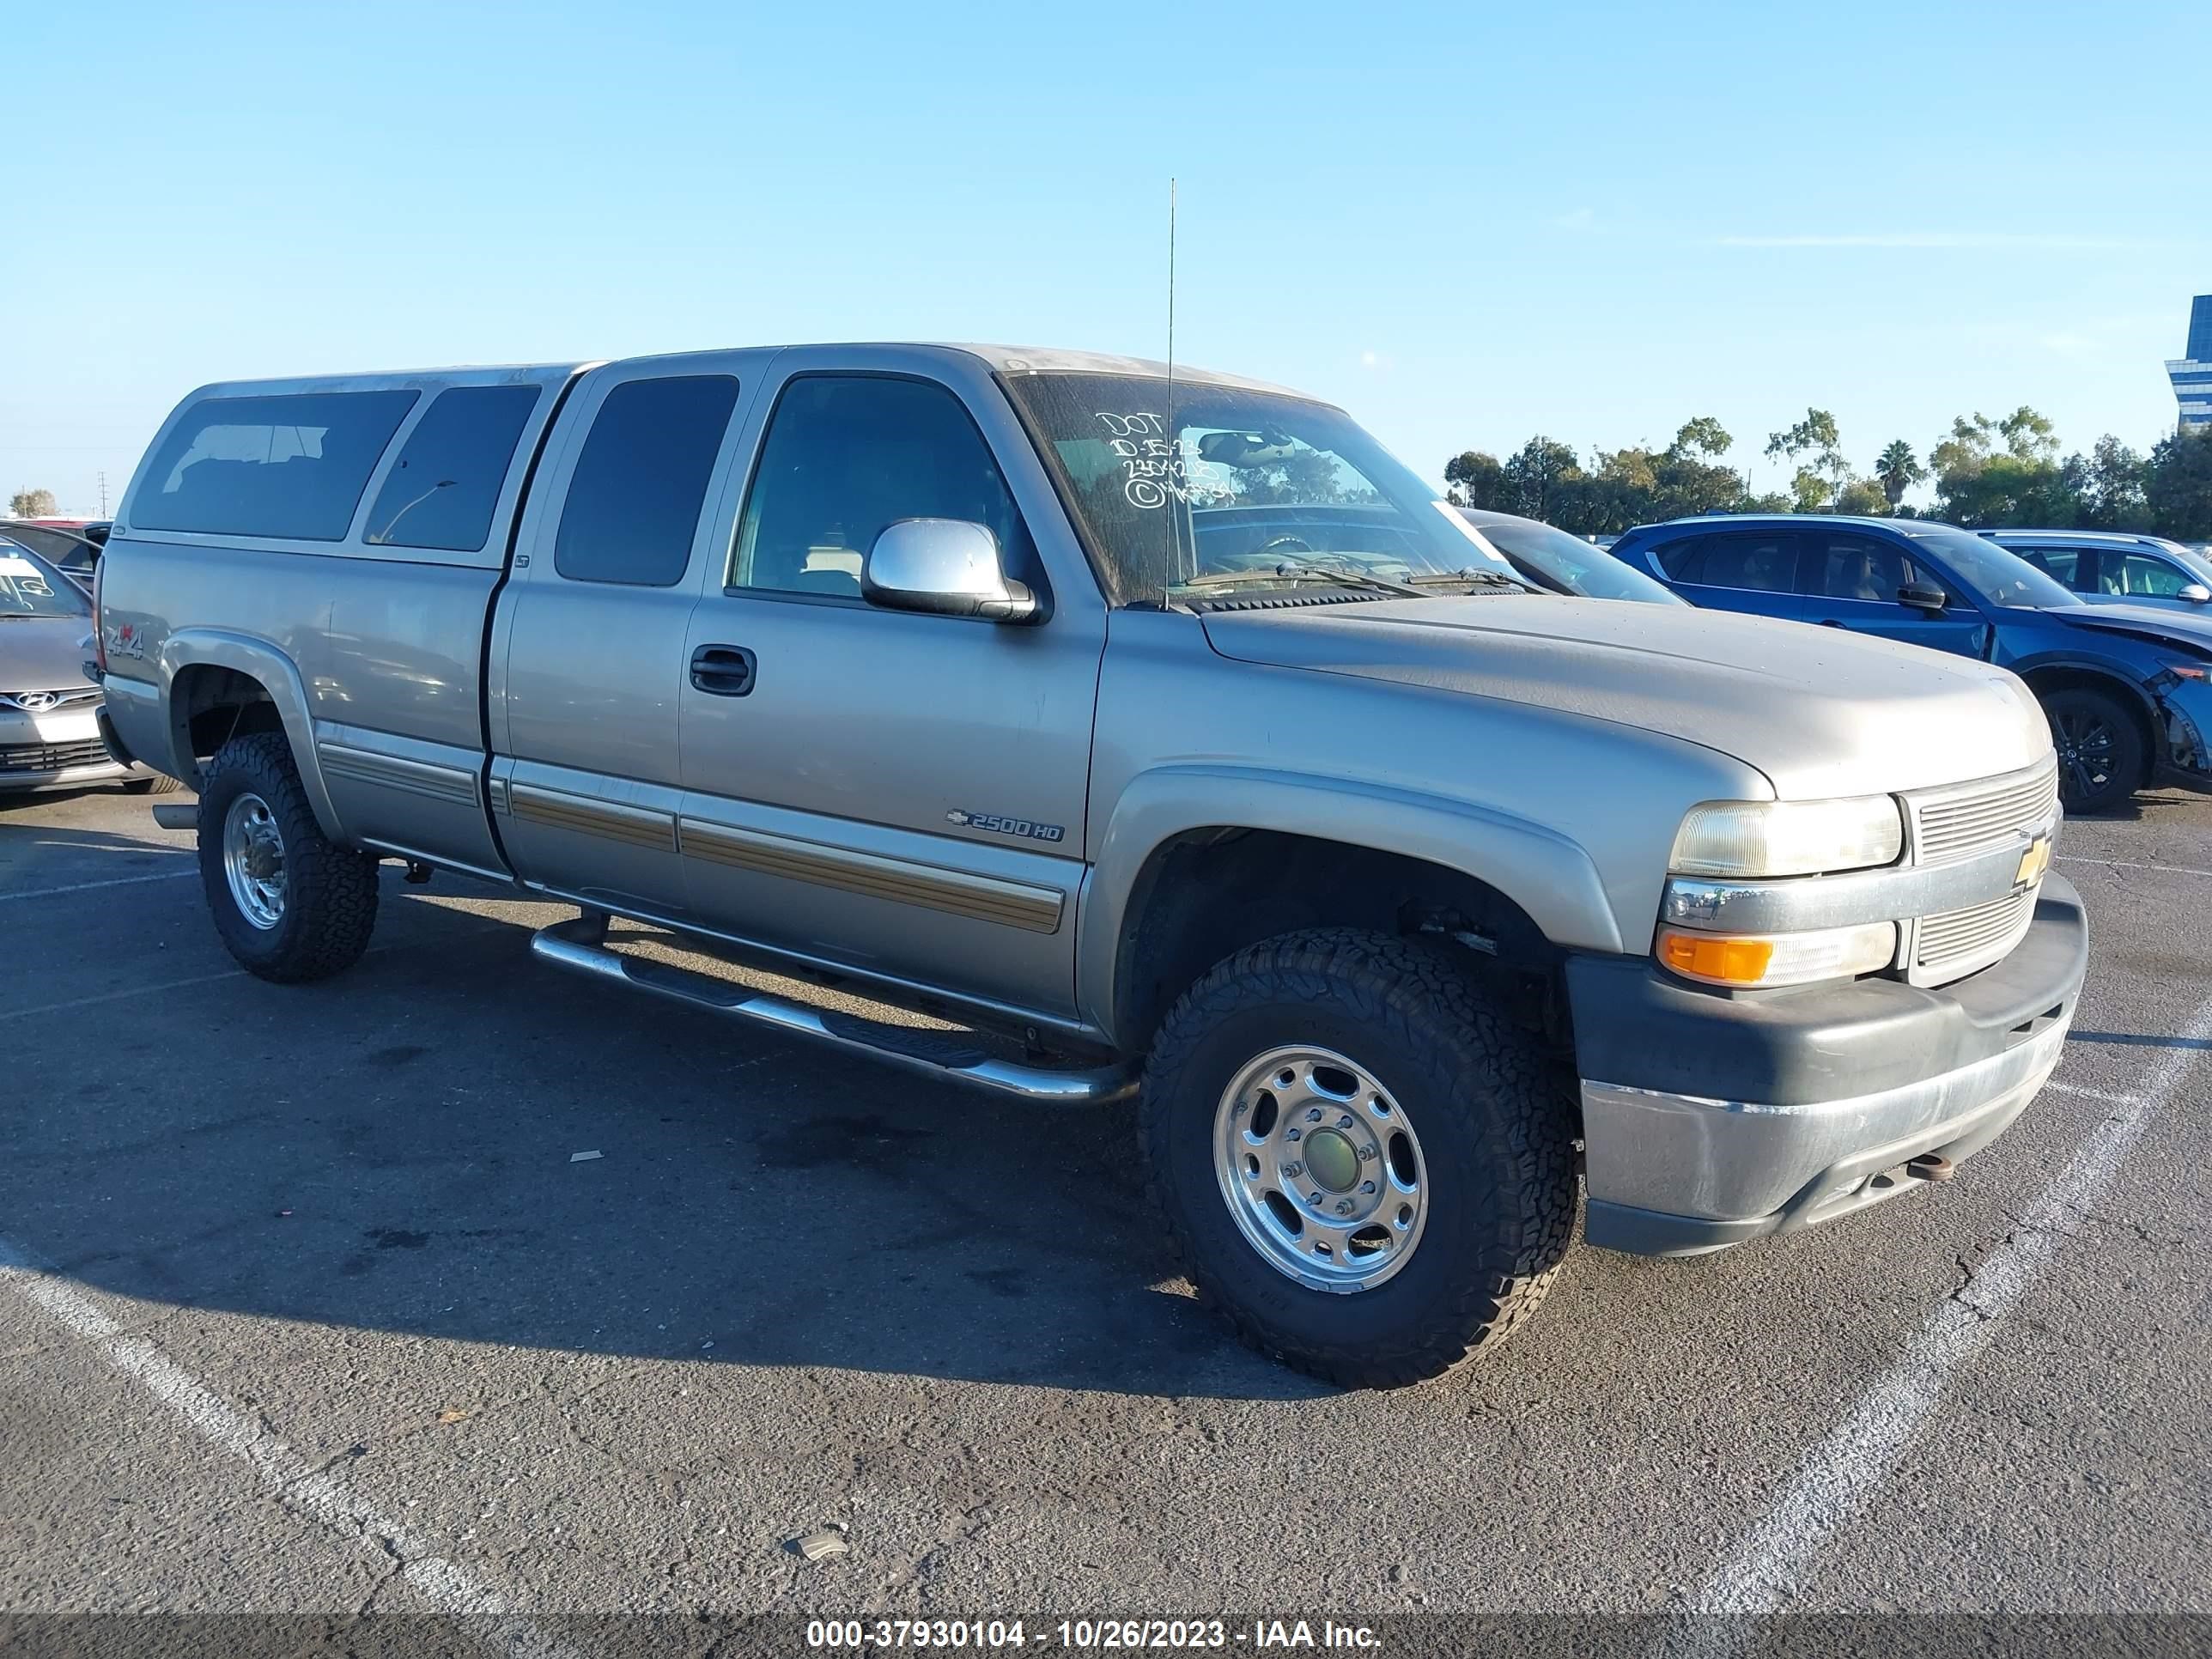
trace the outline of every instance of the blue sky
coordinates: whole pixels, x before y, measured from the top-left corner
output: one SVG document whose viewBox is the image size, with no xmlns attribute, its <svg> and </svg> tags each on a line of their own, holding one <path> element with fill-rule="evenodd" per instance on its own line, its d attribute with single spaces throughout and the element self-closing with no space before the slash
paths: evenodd
<svg viewBox="0 0 2212 1659">
<path fill-rule="evenodd" d="M 2200 1 L 2124 5 L 651 5 L 45 6 L 11 21 L 0 180 L 16 230 L 0 280 L 0 490 L 43 484 L 88 511 L 103 468 L 113 496 L 176 398 L 212 378 L 557 358 L 809 339 L 987 338 L 1159 354 L 1164 346 L 1167 179 L 1181 179 L 1177 356 L 1296 385 L 1345 404 L 1425 475 L 1463 447 L 1510 448 L 1537 430 L 1584 447 L 1663 440 L 1690 414 L 1719 415 L 1763 488 L 1784 477 L 1758 451 L 1811 403 L 1832 410 L 1859 464 L 1899 434 L 1923 451 L 1958 412 L 2035 404 L 2074 448 L 2109 430 L 2147 447 L 2174 417 L 2160 361 L 2181 352 L 2190 295 L 2212 289 L 2212 149 L 2180 88 L 2212 63 L 2212 11 Z"/>
</svg>

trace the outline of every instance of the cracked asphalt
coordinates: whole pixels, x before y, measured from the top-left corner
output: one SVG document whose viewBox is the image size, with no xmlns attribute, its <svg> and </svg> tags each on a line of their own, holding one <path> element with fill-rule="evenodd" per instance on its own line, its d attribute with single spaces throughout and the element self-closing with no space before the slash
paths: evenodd
<svg viewBox="0 0 2212 1659">
<path fill-rule="evenodd" d="M 2212 1062 L 2201 1034 L 2212 991 L 2212 800 L 2152 794 L 2125 818 L 2069 823 L 2060 850 L 2095 926 L 2091 983 L 2055 1087 L 1955 1181 L 1812 1233 L 1682 1263 L 1578 1251 L 1535 1325 L 1477 1368 L 1398 1394 L 1342 1394 L 1280 1370 L 1235 1346 L 1173 1276 L 1141 1199 L 1126 1114 L 1058 1115 L 933 1085 L 533 966 L 527 930 L 562 913 L 458 883 L 387 884 L 375 951 L 339 981 L 283 989 L 234 973 L 208 923 L 185 834 L 155 828 L 141 800 L 98 791 L 0 805 L 1 1240 L 46 1273 L 45 1303 L 0 1281 L 0 1611 L 292 1612 L 326 1619 L 480 1602 L 535 1618 L 597 1613 L 1381 1614 L 1402 1611 L 1648 1613 L 1682 1605 L 1790 1488 L 1808 1455 L 1905 1351 L 1925 1319 L 2015 1239 L 2057 1173 L 2153 1080 L 2170 1079 L 2108 1187 L 2067 1224 L 1862 1510 L 1807 1550 L 1790 1606 L 1830 1611 L 2203 1611 L 2211 1601 Z M 844 1528 L 848 1553 L 809 1564 L 788 1542 L 826 1525 Z"/>
</svg>

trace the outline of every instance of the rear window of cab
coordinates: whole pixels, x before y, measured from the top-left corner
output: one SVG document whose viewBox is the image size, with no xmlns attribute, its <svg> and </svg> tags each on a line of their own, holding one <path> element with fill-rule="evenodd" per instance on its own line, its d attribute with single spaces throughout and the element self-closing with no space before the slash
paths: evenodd
<svg viewBox="0 0 2212 1659">
<path fill-rule="evenodd" d="M 187 410 L 153 458 L 131 513 L 134 528 L 336 542 L 345 538 L 363 491 L 386 447 L 420 394 L 410 390 L 209 398 Z"/>
<path fill-rule="evenodd" d="M 397 389 L 207 398 L 188 408 L 151 459 L 131 513 L 134 528 L 331 543 L 346 539 L 370 477 L 424 392 Z M 535 384 L 449 386 L 433 394 L 387 473 L 368 516 L 363 538 L 368 544 L 471 552 L 483 549 L 520 437 L 544 392 Z"/>
</svg>

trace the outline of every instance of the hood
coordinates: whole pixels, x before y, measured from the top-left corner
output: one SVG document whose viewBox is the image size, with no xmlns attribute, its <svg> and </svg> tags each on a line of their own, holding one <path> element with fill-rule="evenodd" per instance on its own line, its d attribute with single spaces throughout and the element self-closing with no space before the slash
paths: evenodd
<svg viewBox="0 0 2212 1659">
<path fill-rule="evenodd" d="M 2056 608 L 2040 612 L 2041 616 L 2094 631 L 2130 635 L 2154 642 L 2175 641 L 2192 648 L 2194 653 L 2212 658 L 2212 617 L 2150 605 L 2094 604 Z"/>
<path fill-rule="evenodd" d="M 91 647 L 82 643 L 92 635 L 93 623 L 89 616 L 53 617 L 17 616 L 0 618 L 0 692 L 71 690 L 90 684 L 82 672 L 82 664 L 91 654 Z"/>
<path fill-rule="evenodd" d="M 1559 710 L 1664 734 L 1721 751 L 1764 772 L 1784 799 L 1905 791 L 1999 774 L 2036 764 L 2052 752 L 2046 721 L 2026 687 L 2009 672 L 1976 660 L 1832 629 L 1706 610 L 1559 598 L 1499 596 L 1365 602 L 1204 614 L 1203 623 L 1213 648 L 1231 659 L 1388 681 Z"/>
</svg>

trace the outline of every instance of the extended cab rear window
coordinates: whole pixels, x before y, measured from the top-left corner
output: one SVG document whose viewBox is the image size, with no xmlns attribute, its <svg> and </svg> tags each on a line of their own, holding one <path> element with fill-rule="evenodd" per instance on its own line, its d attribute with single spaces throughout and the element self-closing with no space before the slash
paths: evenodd
<svg viewBox="0 0 2212 1659">
<path fill-rule="evenodd" d="M 599 408 L 569 483 L 556 541 L 556 570 L 565 580 L 657 586 L 673 586 L 684 574 L 717 454 L 735 405 L 739 382 L 727 375 L 642 378 L 613 386 Z"/>
<path fill-rule="evenodd" d="M 368 481 L 396 430 L 420 394 L 413 390 L 394 390 L 208 398 L 189 408 L 153 457 L 131 513 L 133 528 L 336 542 L 344 539 Z"/>
<path fill-rule="evenodd" d="M 464 551 L 480 551 L 489 539 L 492 519 L 519 438 L 542 392 L 535 385 L 452 387 L 437 394 L 410 434 L 371 508 L 363 538 L 370 544 Z"/>
</svg>

